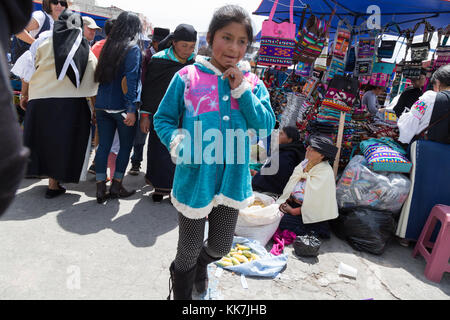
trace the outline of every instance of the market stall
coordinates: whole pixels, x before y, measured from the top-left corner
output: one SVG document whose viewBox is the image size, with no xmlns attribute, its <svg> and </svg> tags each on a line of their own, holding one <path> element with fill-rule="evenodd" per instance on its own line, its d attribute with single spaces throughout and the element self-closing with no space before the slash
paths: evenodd
<svg viewBox="0 0 450 320">
<path fill-rule="evenodd" d="M 363 0 L 357 3 L 343 0 L 337 1 L 277 0 L 262 2 L 254 14 L 269 16 L 263 23 L 260 39 L 261 46 L 256 63 L 267 67 L 263 76 L 271 96 L 271 102 L 281 127 L 296 125 L 304 142 L 309 136 L 318 134 L 330 137 L 338 148 L 338 154 L 334 163 L 334 171 L 340 190 L 348 188 L 346 192 L 338 193 L 338 202 L 342 219 L 336 221 L 340 233 L 346 239 L 344 224 L 344 218 L 358 218 L 359 227 L 373 225 L 379 214 L 389 217 L 385 223 L 384 235 L 377 238 L 378 243 L 375 249 L 362 246 L 358 248 L 381 255 L 387 240 L 385 234 L 394 235 L 393 219 L 398 220 L 401 209 L 408 196 L 411 185 L 409 176 L 412 166 L 406 146 L 397 142 L 399 135 L 396 114 L 387 106 L 419 77 L 424 69 L 427 73 L 426 85 L 421 88 L 425 92 L 431 75 L 438 68 L 449 63 L 449 52 L 447 44 L 450 33 L 447 25 L 450 17 L 450 3 L 439 0 L 418 0 L 413 7 L 407 0 L 380 2 L 380 25 L 374 25 L 372 13 L 366 9 L 374 2 Z M 376 87 L 385 89 L 378 95 L 379 113 L 371 113 L 364 97 L 366 91 Z M 361 174 L 363 167 L 372 178 L 364 179 Z M 406 45 L 404 56 L 399 56 L 399 46 Z M 365 195 L 356 190 L 359 182 L 365 191 Z M 396 40 L 385 39 L 385 35 L 396 35 Z M 437 47 L 432 40 L 437 34 Z M 388 193 L 398 195 L 389 199 Z M 358 161 L 356 167 L 353 160 L 357 156 Z M 360 199 L 366 199 L 367 203 L 363 204 Z M 352 210 L 368 209 L 364 212 Z"/>
</svg>

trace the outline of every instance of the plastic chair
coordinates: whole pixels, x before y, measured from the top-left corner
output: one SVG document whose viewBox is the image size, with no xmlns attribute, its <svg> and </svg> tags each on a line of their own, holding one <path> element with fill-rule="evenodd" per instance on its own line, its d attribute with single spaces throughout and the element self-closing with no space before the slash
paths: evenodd
<svg viewBox="0 0 450 320">
<path fill-rule="evenodd" d="M 449 262 L 450 254 L 450 206 L 440 205 L 436 205 L 432 210 L 423 229 L 413 252 L 414 259 L 420 251 L 427 263 L 425 270 L 425 277 L 431 281 L 439 283 L 441 280 L 444 272 L 450 272 L 450 266 Z M 441 227 L 438 235 L 434 243 L 430 242 L 430 238 L 433 233 L 438 219 L 441 223 Z M 431 253 L 426 249 L 428 248 L 432 249 Z"/>
</svg>

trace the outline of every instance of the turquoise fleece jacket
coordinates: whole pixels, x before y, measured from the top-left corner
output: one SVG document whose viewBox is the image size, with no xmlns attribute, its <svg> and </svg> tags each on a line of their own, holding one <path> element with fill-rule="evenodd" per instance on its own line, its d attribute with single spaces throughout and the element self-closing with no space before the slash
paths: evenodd
<svg viewBox="0 0 450 320">
<path fill-rule="evenodd" d="M 154 117 L 154 128 L 162 143 L 166 146 L 177 163 L 171 196 L 174 207 L 185 216 L 191 219 L 200 219 L 206 217 L 214 207 L 222 205 L 238 209 L 247 208 L 254 200 L 249 166 L 250 158 L 250 138 L 244 134 L 252 128 L 261 137 L 270 135 L 275 125 L 275 116 L 271 106 L 269 94 L 263 82 L 250 72 L 250 64 L 241 61 L 238 66 L 244 75 L 244 80 L 238 88 L 231 90 L 228 79 L 222 79 L 222 73 L 209 62 L 209 58 L 198 56 L 195 64 L 182 69 L 174 76 Z"/>
</svg>

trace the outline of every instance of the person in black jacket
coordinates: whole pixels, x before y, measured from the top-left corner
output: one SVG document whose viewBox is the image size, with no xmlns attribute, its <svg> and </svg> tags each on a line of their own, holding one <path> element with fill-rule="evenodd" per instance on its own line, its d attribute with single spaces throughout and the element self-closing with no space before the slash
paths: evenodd
<svg viewBox="0 0 450 320">
<path fill-rule="evenodd" d="M 4 0 L 0 2 L 0 107 L 1 111 L 0 124 L 0 216 L 4 213 L 13 200 L 20 183 L 25 173 L 29 150 L 23 146 L 23 140 L 21 130 L 18 123 L 16 112 L 12 105 L 12 94 L 9 82 L 9 71 L 7 67 L 6 56 L 10 36 L 21 31 L 27 24 L 31 16 L 33 5 L 32 0 Z"/>
<path fill-rule="evenodd" d="M 428 140 L 446 144 L 450 144 L 450 65 L 446 65 L 439 68 L 434 74 L 432 78 L 432 82 L 435 83 L 439 91 L 436 98 L 430 121 L 430 125 L 427 134 Z"/>
<path fill-rule="evenodd" d="M 423 89 L 425 84 L 426 78 L 426 73 L 423 69 L 421 72 L 420 78 L 412 81 L 413 86 L 406 89 L 401 95 L 397 103 L 393 109 L 399 119 L 402 114 L 406 108 L 410 109 L 423 93 Z"/>
<path fill-rule="evenodd" d="M 306 150 L 300 139 L 300 135 L 296 127 L 285 127 L 279 131 L 279 147 L 277 151 L 273 153 L 269 161 L 268 160 L 264 167 L 271 167 L 274 157 L 279 157 L 279 167 L 278 172 L 274 175 L 265 175 L 260 172 L 251 172 L 255 175 L 252 180 L 253 191 L 273 193 L 277 195 L 281 195 L 295 168 L 305 157 Z"/>
<path fill-rule="evenodd" d="M 176 30 L 159 43 L 159 48 L 161 51 L 153 55 L 147 70 L 141 96 L 142 105 L 140 111 L 140 126 L 143 133 L 149 133 L 148 146 L 147 165 L 146 182 L 153 185 L 155 190 L 152 196 L 153 201 L 157 202 L 161 202 L 164 196 L 170 194 L 172 187 L 175 170 L 175 165 L 172 161 L 170 154 L 166 147 L 162 144 L 153 127 L 153 117 L 156 113 L 159 105 L 174 75 L 185 66 L 193 64 L 195 56 L 194 52 L 197 39 L 197 33 L 192 25 L 182 24 L 177 26 Z"/>
</svg>

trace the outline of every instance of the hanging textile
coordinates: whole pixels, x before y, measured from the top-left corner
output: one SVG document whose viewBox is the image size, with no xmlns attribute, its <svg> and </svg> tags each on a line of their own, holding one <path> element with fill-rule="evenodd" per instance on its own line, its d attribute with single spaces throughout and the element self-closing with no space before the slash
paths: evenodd
<svg viewBox="0 0 450 320">
<path fill-rule="evenodd" d="M 303 26 L 306 12 L 306 8 L 302 12 L 302 17 L 298 33 L 296 39 L 296 47 L 294 53 L 294 60 L 311 64 L 320 56 L 327 41 L 327 37 L 329 26 L 333 18 L 335 11 L 332 12 L 328 21 L 317 18 L 314 14 L 311 14 L 305 26 Z"/>
<path fill-rule="evenodd" d="M 275 1 L 268 20 L 264 21 L 263 24 L 261 34 L 261 44 L 259 54 L 259 58 L 258 65 L 271 66 L 271 65 L 288 67 L 292 65 L 293 61 L 293 54 L 295 46 L 295 38 L 296 26 L 293 21 L 293 4 L 294 0 L 290 1 L 290 22 L 277 23 L 273 21 L 276 10 L 278 4 L 278 0 Z"/>
</svg>

